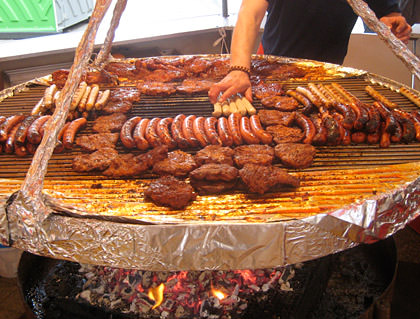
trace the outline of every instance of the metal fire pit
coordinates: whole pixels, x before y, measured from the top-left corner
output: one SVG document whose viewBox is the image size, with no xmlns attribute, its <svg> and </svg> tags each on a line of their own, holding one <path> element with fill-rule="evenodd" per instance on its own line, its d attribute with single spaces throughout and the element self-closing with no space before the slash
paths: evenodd
<svg viewBox="0 0 420 319">
<path fill-rule="evenodd" d="M 174 211 L 158 207 L 144 200 L 143 191 L 154 176 L 147 175 L 140 179 L 110 180 L 96 174 L 81 174 L 71 171 L 71 160 L 80 150 L 51 155 L 43 187 L 43 202 L 48 210 L 46 216 L 33 208 L 33 203 L 20 195 L 9 197 L 13 192 L 18 190 L 31 162 L 31 157 L 21 158 L 0 154 L 0 188 L 3 203 L 0 213 L 0 237 L 3 243 L 40 255 L 84 263 L 158 271 L 177 270 L 253 269 L 277 267 L 318 258 L 350 248 L 362 243 L 371 243 L 390 236 L 419 214 L 419 189 L 420 143 L 394 144 L 383 150 L 378 145 L 318 146 L 314 164 L 310 168 L 289 171 L 301 179 L 301 187 L 295 190 L 287 189 L 259 196 L 238 192 L 217 196 L 199 196 L 195 202 L 182 211 Z M 324 83 L 338 82 L 364 102 L 373 102 L 363 89 L 370 84 L 405 110 L 415 110 L 416 106 L 396 91 L 402 84 L 362 71 L 311 61 L 264 56 L 260 58 L 324 69 L 328 76 L 316 81 Z M 171 116 L 181 113 L 208 116 L 213 109 L 206 96 L 181 97 L 173 96 L 166 99 L 146 97 L 135 105 L 130 116 L 138 115 L 146 117 Z M 5 91 L 0 106 L 5 115 L 29 111 L 41 97 L 45 87 L 38 80 Z M 303 86 L 314 79 L 284 82 L 286 87 Z M 81 134 L 91 134 L 91 123 Z M 257 100 L 255 107 L 262 107 Z M 124 152 L 121 145 L 119 151 Z"/>
<path fill-rule="evenodd" d="M 34 255 L 24 252 L 18 270 L 18 281 L 22 295 L 28 307 L 36 318 L 90 318 L 230 318 L 335 318 L 339 316 L 345 318 L 359 318 L 384 317 L 377 307 L 381 305 L 382 309 L 388 304 L 386 294 L 390 290 L 396 267 L 396 248 L 392 237 L 371 245 L 362 245 L 339 253 L 303 263 L 279 268 L 244 272 L 246 280 L 241 277 L 240 272 L 227 271 L 159 272 L 125 270 L 107 267 L 82 265 L 72 262 L 47 258 Z M 148 291 L 163 283 L 165 287 L 161 304 L 155 307 L 156 302 L 148 297 Z M 224 295 L 219 299 L 213 294 L 212 289 L 222 289 Z"/>
</svg>

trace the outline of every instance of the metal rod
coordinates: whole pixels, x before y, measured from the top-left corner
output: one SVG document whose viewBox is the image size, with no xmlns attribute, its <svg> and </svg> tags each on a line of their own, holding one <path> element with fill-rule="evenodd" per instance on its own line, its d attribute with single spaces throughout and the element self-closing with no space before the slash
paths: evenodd
<svg viewBox="0 0 420 319">
<path fill-rule="evenodd" d="M 415 39 L 417 38 L 413 39 L 413 54 L 416 55 L 416 45 L 417 39 Z M 411 77 L 412 77 L 411 89 L 412 87 L 414 90 L 415 86 L 415 76 L 413 73 Z"/>
<path fill-rule="evenodd" d="M 229 16 L 228 11 L 228 4 L 227 0 L 222 0 L 222 12 L 223 10 L 222 14 L 224 18 L 225 16 L 225 18 Z"/>
</svg>

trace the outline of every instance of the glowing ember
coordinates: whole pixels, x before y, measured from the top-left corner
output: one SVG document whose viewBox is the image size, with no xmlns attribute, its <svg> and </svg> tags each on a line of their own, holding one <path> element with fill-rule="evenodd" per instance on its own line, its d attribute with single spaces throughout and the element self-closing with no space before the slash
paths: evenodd
<svg viewBox="0 0 420 319">
<path fill-rule="evenodd" d="M 221 319 L 232 318 L 230 314 L 234 313 L 238 316 L 246 312 L 249 301 L 266 298 L 268 292 L 281 289 L 286 283 L 292 272 L 284 269 L 268 269 L 217 271 L 190 271 L 158 272 L 129 270 L 107 267 L 83 265 L 83 272 L 86 279 L 80 298 L 100 307 L 115 308 L 121 313 L 136 314 L 143 316 L 159 316 L 166 319 L 187 318 L 194 318 Z"/>
<path fill-rule="evenodd" d="M 155 305 L 151 308 L 154 309 L 160 306 L 163 300 L 163 294 L 165 286 L 163 283 L 158 286 L 153 288 L 150 288 L 148 291 L 148 296 L 150 299 L 155 301 Z"/>
<path fill-rule="evenodd" d="M 220 300 L 222 300 L 228 296 L 220 290 L 214 289 L 212 289 L 212 293 L 214 296 Z"/>
</svg>

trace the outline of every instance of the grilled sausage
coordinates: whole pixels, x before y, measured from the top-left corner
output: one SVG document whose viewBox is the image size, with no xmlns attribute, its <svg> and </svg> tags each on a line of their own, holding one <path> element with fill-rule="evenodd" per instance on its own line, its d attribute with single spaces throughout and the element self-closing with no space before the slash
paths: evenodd
<svg viewBox="0 0 420 319">
<path fill-rule="evenodd" d="M 326 139 L 326 143 L 330 145 L 337 145 L 340 141 L 341 136 L 340 133 L 339 126 L 337 122 L 330 114 L 326 113 L 322 114 L 322 124 L 325 128 L 327 133 Z"/>
<path fill-rule="evenodd" d="M 134 139 L 132 134 L 135 128 L 142 118 L 140 117 L 136 116 L 127 120 L 123 125 L 120 131 L 120 139 L 123 145 L 127 148 L 131 149 L 136 147 L 136 143 Z"/>
<path fill-rule="evenodd" d="M 310 100 L 300 93 L 295 90 L 291 89 L 290 89 L 286 91 L 286 94 L 296 99 L 303 107 L 303 108 L 307 108 L 312 107 L 312 104 Z"/>
<path fill-rule="evenodd" d="M 377 101 L 375 101 L 372 105 L 377 108 L 377 109 L 380 114 L 382 119 L 385 123 L 384 130 L 390 134 L 393 134 L 398 127 L 398 122 L 397 120 L 390 110 L 387 108 L 381 103 Z"/>
<path fill-rule="evenodd" d="M 395 124 L 395 128 L 394 132 L 390 135 L 390 138 L 391 142 L 396 143 L 397 143 L 401 142 L 402 138 L 403 132 L 401 124 L 397 121 Z"/>
<path fill-rule="evenodd" d="M 88 91 L 86 101 L 83 109 L 79 107 L 80 110 L 82 111 L 87 110 L 85 111 L 90 111 L 95 107 L 96 101 L 98 97 L 99 91 L 99 86 L 96 84 L 95 84 L 90 87 L 90 90 L 87 89 L 86 91 Z"/>
<path fill-rule="evenodd" d="M 229 129 L 228 122 L 227 118 L 223 117 L 220 117 L 218 120 L 217 127 L 217 131 L 220 138 L 224 146 L 232 146 L 233 144 L 233 137 L 232 137 Z M 230 113 L 233 114 L 235 113 Z"/>
<path fill-rule="evenodd" d="M 85 91 L 79 103 L 78 107 L 78 111 L 81 112 L 85 112 L 86 108 L 86 106 L 90 93 L 92 89 L 92 87 L 91 86 L 87 86 Z"/>
<path fill-rule="evenodd" d="M 54 97 L 57 91 L 57 86 L 54 84 L 51 85 L 45 89 L 43 99 L 43 107 L 45 107 L 47 109 L 52 109 L 54 104 Z"/>
<path fill-rule="evenodd" d="M 14 146 L 14 153 L 19 157 L 23 157 L 27 155 L 29 153 L 25 145 L 19 145 L 15 143 Z"/>
<path fill-rule="evenodd" d="M 28 152 L 28 153 L 32 155 L 35 154 L 36 150 L 38 146 L 38 144 L 26 143 L 26 149 Z"/>
<path fill-rule="evenodd" d="M 171 126 L 171 132 L 172 136 L 180 149 L 186 149 L 190 146 L 188 142 L 184 136 L 182 131 L 182 127 L 184 120 L 187 117 L 183 114 L 176 115 Z"/>
<path fill-rule="evenodd" d="M 146 118 L 142 118 L 139 122 L 134 129 L 133 134 L 133 138 L 135 142 L 137 149 L 141 150 L 145 150 L 149 148 L 150 146 L 148 141 L 146 140 L 145 135 L 146 129 L 150 121 L 150 120 Z"/>
<path fill-rule="evenodd" d="M 339 130 L 340 136 L 338 144 L 346 146 L 351 144 L 351 134 L 349 129 L 345 128 L 343 124 L 344 118 L 341 114 L 337 113 L 334 113 L 333 116 L 335 119 L 339 127 Z"/>
<path fill-rule="evenodd" d="M 250 119 L 250 123 L 251 129 L 252 131 L 263 144 L 271 144 L 272 142 L 273 136 L 267 132 L 266 132 L 262 126 L 258 115 L 251 115 L 249 121 Z"/>
<path fill-rule="evenodd" d="M 79 86 L 76 90 L 72 99 L 70 107 L 70 111 L 72 111 L 76 109 L 80 102 L 80 101 L 82 98 L 87 87 L 87 83 L 84 81 L 82 81 L 79 85 Z"/>
<path fill-rule="evenodd" d="M 303 143 L 307 144 L 311 144 L 314 137 L 316 133 L 316 129 L 315 126 L 311 120 L 311 119 L 306 116 L 302 114 L 297 112 L 295 117 L 295 121 L 296 123 L 302 130 L 305 134 L 305 139 L 304 137 Z"/>
<path fill-rule="evenodd" d="M 368 85 L 365 88 L 365 90 L 371 97 L 377 101 L 381 102 L 383 104 L 387 107 L 392 109 L 397 107 L 399 106 L 395 103 L 391 101 L 377 91 L 372 87 Z"/>
<path fill-rule="evenodd" d="M 110 91 L 108 88 L 107 90 L 99 92 L 94 107 L 97 110 L 101 110 L 104 108 L 108 101 L 110 97 Z"/>
<path fill-rule="evenodd" d="M 70 149 L 73 147 L 73 143 L 76 135 L 78 131 L 84 127 L 86 125 L 87 121 L 86 119 L 82 117 L 74 120 L 70 123 L 65 131 L 64 130 L 63 137 L 63 144 L 65 148 L 66 149 Z"/>
<path fill-rule="evenodd" d="M 420 98 L 416 95 L 413 93 L 408 89 L 404 87 L 402 87 L 399 89 L 399 93 L 400 93 L 406 97 L 412 102 L 418 106 L 419 108 L 420 106 Z"/>
<path fill-rule="evenodd" d="M 27 138 L 28 142 L 34 144 L 38 144 L 41 142 L 43 135 L 43 129 L 41 132 L 41 129 L 44 125 L 51 117 L 50 115 L 46 115 L 39 117 L 33 121 L 31 125 L 29 126 L 27 134 Z"/>
<path fill-rule="evenodd" d="M 63 137 L 64 133 L 67 129 L 71 123 L 72 122 L 66 122 L 60 131 L 57 137 L 57 140 L 56 145 L 54 149 L 54 153 L 56 154 L 58 153 L 62 153 L 64 150 L 65 149 L 63 141 Z M 27 143 L 27 147 L 28 149 L 28 145 Z M 46 125 L 42 126 L 45 127 L 45 126 Z"/>
<path fill-rule="evenodd" d="M 356 131 L 351 134 L 351 139 L 353 143 L 359 144 L 364 143 L 366 142 L 366 138 L 367 136 L 365 132 L 360 131 Z"/>
<path fill-rule="evenodd" d="M 304 87 L 300 86 L 299 85 L 296 89 L 296 91 L 303 95 L 310 100 L 310 102 L 318 108 L 322 106 L 322 101 L 320 101 L 320 99 L 308 89 Z"/>
<path fill-rule="evenodd" d="M 312 141 L 312 144 L 317 145 L 322 145 L 326 144 L 327 140 L 327 131 L 322 122 L 322 121 L 321 117 L 317 114 L 312 114 L 311 119 L 316 129 L 316 133 Z"/>
<path fill-rule="evenodd" d="M 21 122 L 25 119 L 25 115 L 14 115 L 7 117 L 0 125 L 0 142 L 4 142 L 8 139 L 9 133 L 14 126 L 15 126 Z"/>
<path fill-rule="evenodd" d="M 413 120 L 414 126 L 416 133 L 416 140 L 419 141 L 420 141 L 420 119 L 416 117 L 414 113 L 416 112 L 411 112 L 413 113 L 410 113 L 412 120 Z"/>
<path fill-rule="evenodd" d="M 340 103 L 334 103 L 333 106 L 336 111 L 340 113 L 343 117 L 343 119 L 341 123 L 346 129 L 352 129 L 354 125 L 354 123 L 356 119 L 356 115 L 353 109 L 348 105 Z"/>
<path fill-rule="evenodd" d="M 238 98 L 236 101 L 237 104 L 242 104 L 242 107 L 245 107 L 248 114 L 249 115 L 253 115 L 257 113 L 256 109 L 255 108 L 249 101 L 245 96 Z"/>
<path fill-rule="evenodd" d="M 416 136 L 416 131 L 415 126 L 410 114 L 399 109 L 393 109 L 393 112 L 396 116 L 402 127 L 402 140 L 406 143 L 408 143 L 414 140 Z"/>
<path fill-rule="evenodd" d="M 213 117 L 207 117 L 204 122 L 205 132 L 212 145 L 223 145 L 223 144 L 220 138 L 217 133 L 216 128 L 217 119 Z"/>
<path fill-rule="evenodd" d="M 151 147 L 154 148 L 162 145 L 163 144 L 159 137 L 157 133 L 157 125 L 161 119 L 162 118 L 157 117 L 156 118 L 152 118 L 149 122 L 146 128 L 145 135 L 145 137 Z"/>
<path fill-rule="evenodd" d="M 31 115 L 27 117 L 19 124 L 19 127 L 16 133 L 15 140 L 15 144 L 20 145 L 24 145 L 27 137 L 28 130 L 31 125 L 38 117 L 37 115 Z"/>
<path fill-rule="evenodd" d="M 322 93 L 318 86 L 313 83 L 308 83 L 308 87 L 311 92 L 316 96 L 319 101 L 320 104 L 328 108 L 329 108 L 332 106 L 332 102 Z"/>
<path fill-rule="evenodd" d="M 193 128 L 194 134 L 196 138 L 199 142 L 202 147 L 204 147 L 211 144 L 211 143 L 207 136 L 205 132 L 204 124 L 205 122 L 205 118 L 203 117 L 197 117 L 194 122 L 193 124 Z"/>
<path fill-rule="evenodd" d="M 382 148 L 387 148 L 389 147 L 391 143 L 390 138 L 390 133 L 386 131 L 386 123 L 382 122 L 381 125 L 381 135 L 379 143 L 379 146 Z"/>
<path fill-rule="evenodd" d="M 242 117 L 240 121 L 240 132 L 243 139 L 248 144 L 259 144 L 260 142 L 259 138 L 254 134 L 252 130 L 250 125 L 250 121 L 248 117 Z"/>
<path fill-rule="evenodd" d="M 182 132 L 185 138 L 188 142 L 191 147 L 198 147 L 200 143 L 194 135 L 193 124 L 197 116 L 193 115 L 188 115 L 184 120 L 182 126 Z"/>
<path fill-rule="evenodd" d="M 242 145 L 243 141 L 242 137 L 240 133 L 240 120 L 242 116 L 238 113 L 233 113 L 235 114 L 231 114 L 228 118 L 228 124 L 230 131 L 232 135 L 233 143 L 236 145 Z"/>
<path fill-rule="evenodd" d="M 19 123 L 17 124 L 11 128 L 7 137 L 6 141 L 4 145 L 4 149 L 5 153 L 10 154 L 11 154 L 14 152 L 14 148 L 15 142 L 14 144 L 16 133 L 19 127 Z"/>
<path fill-rule="evenodd" d="M 381 120 L 381 116 L 377 108 L 372 105 L 368 105 L 367 108 L 369 116 L 369 120 L 368 121 L 365 125 L 366 130 L 368 133 L 372 133 L 377 132 L 380 127 Z"/>
<path fill-rule="evenodd" d="M 168 149 L 172 149 L 176 148 L 177 144 L 170 133 L 170 131 L 169 126 L 173 123 L 173 119 L 169 117 L 167 117 L 160 120 L 157 125 L 157 133 L 161 141 L 164 145 L 168 146 Z"/>
<path fill-rule="evenodd" d="M 214 104 L 214 109 L 212 113 L 212 116 L 216 117 L 220 117 L 222 114 L 222 105 L 218 102 Z"/>
<path fill-rule="evenodd" d="M 380 128 L 378 128 L 376 132 L 371 133 L 367 134 L 367 136 L 366 140 L 368 144 L 375 144 L 379 143 L 381 136 L 380 132 Z"/>
</svg>

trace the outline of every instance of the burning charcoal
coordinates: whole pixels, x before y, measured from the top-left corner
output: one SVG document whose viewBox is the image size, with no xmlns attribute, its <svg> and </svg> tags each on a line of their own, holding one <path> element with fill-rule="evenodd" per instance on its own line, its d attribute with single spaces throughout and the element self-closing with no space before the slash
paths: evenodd
<svg viewBox="0 0 420 319">
<path fill-rule="evenodd" d="M 175 317 L 178 318 L 190 318 L 192 317 L 190 312 L 182 306 L 178 306 L 175 312 Z"/>
<path fill-rule="evenodd" d="M 218 318 L 222 315 L 222 311 L 219 299 L 215 297 L 210 297 L 206 299 L 205 299 L 202 304 L 200 310 L 200 317 L 205 318 Z"/>
<path fill-rule="evenodd" d="M 145 288 L 149 288 L 151 286 L 152 278 L 152 273 L 150 271 L 146 271 L 146 273 L 145 271 L 142 277 L 142 286 Z"/>
</svg>

